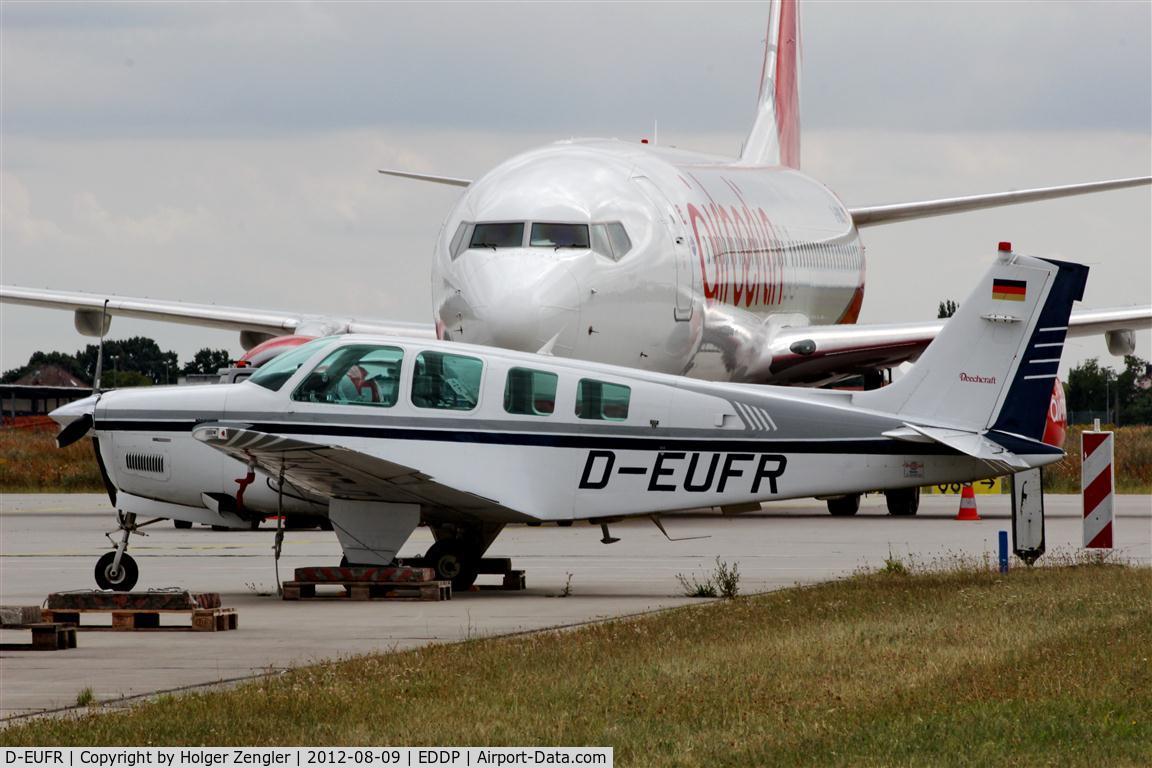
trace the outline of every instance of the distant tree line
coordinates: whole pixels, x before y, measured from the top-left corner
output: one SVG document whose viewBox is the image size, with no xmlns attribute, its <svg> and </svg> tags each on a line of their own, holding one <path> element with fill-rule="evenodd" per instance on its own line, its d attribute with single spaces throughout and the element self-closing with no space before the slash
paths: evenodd
<svg viewBox="0 0 1152 768">
<path fill-rule="evenodd" d="M 1070 370 L 1065 388 L 1069 417 L 1086 423 L 1091 418 L 1098 417 L 1104 422 L 1116 424 L 1152 424 L 1152 370 L 1148 361 L 1133 355 L 1126 355 L 1124 359 L 1124 370 L 1118 373 L 1110 368 L 1100 366 L 1097 359 L 1093 358 Z"/>
<path fill-rule="evenodd" d="M 162 351 L 153 339 L 138 336 L 122 340 L 104 340 L 102 386 L 110 388 L 175 383 L 180 375 L 204 373 L 210 374 L 230 364 L 232 357 L 228 350 L 203 348 L 194 355 L 192 360 L 181 366 L 174 351 Z M 54 351 L 33 353 L 26 365 L 6 371 L 0 377 L 0 383 L 12 383 L 45 365 L 57 366 L 85 382 L 93 383 L 99 347 L 95 344 L 90 344 L 73 354 Z"/>
</svg>

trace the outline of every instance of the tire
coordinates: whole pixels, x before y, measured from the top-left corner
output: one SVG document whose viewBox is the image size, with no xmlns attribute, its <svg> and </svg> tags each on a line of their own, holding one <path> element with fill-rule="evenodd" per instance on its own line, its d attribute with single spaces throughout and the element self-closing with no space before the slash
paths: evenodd
<svg viewBox="0 0 1152 768">
<path fill-rule="evenodd" d="M 917 513 L 920 499 L 920 487 L 885 491 L 886 501 L 889 514 L 895 516 L 912 516 Z"/>
<path fill-rule="evenodd" d="M 177 529 L 191 529 L 193 525 L 192 521 L 180 520 L 173 520 L 174 527 Z"/>
<path fill-rule="evenodd" d="M 445 540 L 436 543 L 428 550 L 424 558 L 425 567 L 434 568 L 437 580 L 452 581 L 453 592 L 463 592 L 468 590 L 474 583 L 478 575 L 478 558 L 471 555 L 471 548 L 458 541 Z"/>
<path fill-rule="evenodd" d="M 126 553 L 121 557 L 119 573 L 111 571 L 115 558 L 115 550 L 106 553 L 98 559 L 95 569 L 95 579 L 100 589 L 124 592 L 131 591 L 138 581 L 138 567 L 133 558 Z"/>
<path fill-rule="evenodd" d="M 834 516 L 852 516 L 858 513 L 861 498 L 859 494 L 851 495 L 826 499 L 827 507 L 830 514 Z"/>
</svg>

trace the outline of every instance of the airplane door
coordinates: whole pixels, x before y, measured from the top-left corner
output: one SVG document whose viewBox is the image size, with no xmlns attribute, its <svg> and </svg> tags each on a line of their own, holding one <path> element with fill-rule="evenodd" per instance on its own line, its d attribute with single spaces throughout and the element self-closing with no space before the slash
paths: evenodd
<svg viewBox="0 0 1152 768">
<path fill-rule="evenodd" d="M 676 275 L 674 316 L 675 320 L 685 322 L 691 320 L 693 308 L 693 299 L 699 292 L 699 273 L 694 267 L 687 230 L 670 201 L 648 177 L 638 176 L 633 178 L 661 213 L 659 221 L 663 226 L 670 243 Z"/>
</svg>

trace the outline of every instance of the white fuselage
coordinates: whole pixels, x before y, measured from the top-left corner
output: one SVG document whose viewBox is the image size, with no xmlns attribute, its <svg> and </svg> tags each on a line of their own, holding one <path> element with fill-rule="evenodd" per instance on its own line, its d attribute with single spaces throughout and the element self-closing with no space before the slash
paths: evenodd
<svg viewBox="0 0 1152 768">
<path fill-rule="evenodd" d="M 814 325 L 856 322 L 864 285 L 864 250 L 851 216 L 832 191 L 793 168 L 740 165 L 724 158 L 611 140 L 566 141 L 513 157 L 471 185 L 446 220 L 433 257 L 433 296 L 440 338 L 531 351 L 547 347 L 557 355 L 714 380 L 743 380 L 738 340 L 763 337 L 765 325 Z M 587 247 L 554 247 L 544 237 L 534 246 L 533 223 L 591 226 Z M 476 224 L 524 223 L 523 241 L 468 247 Z M 618 222 L 627 233 L 627 251 L 621 255 L 597 245 L 595 227 Z"/>
<path fill-rule="evenodd" d="M 511 512 L 498 521 L 597 519 L 712 506 L 736 506 L 769 500 L 857 493 L 869 490 L 971 480 L 987 475 L 987 463 L 936 444 L 893 440 L 883 433 L 903 426 L 900 417 L 854 406 L 853 393 L 711 383 L 624 368 L 444 342 L 353 335 L 315 342 L 314 353 L 275 391 L 255 383 L 111 391 L 95 407 L 95 429 L 104 463 L 122 496 L 117 507 L 139 514 L 212 521 L 206 518 L 202 493 L 234 494 L 246 467 L 194 439 L 192 430 L 211 422 L 341 448 L 407 468 L 442 485 L 497 503 Z M 326 355 L 350 345 L 375 345 L 395 351 L 399 361 L 382 391 L 394 392 L 392 404 L 301 400 L 303 382 Z M 417 395 L 418 356 L 429 351 L 470 357 L 483 365 L 473 382 L 476 404 L 468 409 L 430 406 Z M 555 376 L 556 387 L 538 413 L 510 413 L 512 370 L 529 369 Z M 576 409 L 584 379 L 628 388 L 622 410 L 611 410 L 607 394 L 596 419 Z M 274 479 L 257 472 L 258 481 L 244 497 L 248 512 L 274 514 L 280 502 Z M 316 513 L 329 499 L 300 487 L 287 487 L 288 509 Z M 1060 458 L 1059 451 L 1049 449 L 1023 458 L 1037 466 Z M 168 504 L 199 508 L 192 516 Z"/>
</svg>

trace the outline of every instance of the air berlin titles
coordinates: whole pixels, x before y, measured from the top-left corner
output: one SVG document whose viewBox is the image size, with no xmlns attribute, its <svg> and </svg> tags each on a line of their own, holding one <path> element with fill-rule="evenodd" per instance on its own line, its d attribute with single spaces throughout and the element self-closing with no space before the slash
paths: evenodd
<svg viewBox="0 0 1152 768">
<path fill-rule="evenodd" d="M 724 494 L 732 484 L 732 491 L 750 488 L 750 493 L 757 495 L 766 484 L 769 493 L 778 494 L 777 479 L 783 475 L 787 465 L 787 457 L 779 454 L 731 453 L 710 453 L 675 451 L 661 451 L 652 459 L 638 465 L 617 464 L 617 454 L 610 450 L 590 450 L 578 487 L 583 490 L 598 490 L 607 488 L 616 476 L 623 475 L 643 476 L 647 478 L 647 492 L 672 492 L 681 490 L 700 493 L 712 491 Z"/>
</svg>

